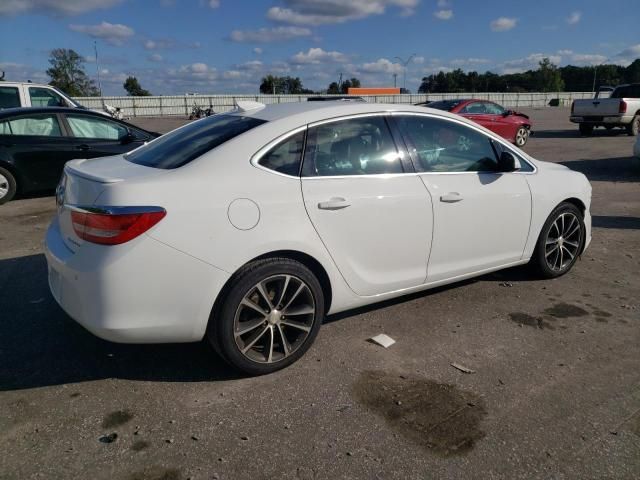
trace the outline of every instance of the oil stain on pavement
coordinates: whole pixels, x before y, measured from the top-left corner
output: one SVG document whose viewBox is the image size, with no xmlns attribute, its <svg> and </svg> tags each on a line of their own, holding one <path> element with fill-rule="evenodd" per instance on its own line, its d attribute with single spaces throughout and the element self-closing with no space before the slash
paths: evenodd
<svg viewBox="0 0 640 480">
<path fill-rule="evenodd" d="M 126 410 L 120 410 L 109 413 L 104 419 L 102 423 L 102 428 L 108 429 L 120 426 L 125 424 L 133 418 L 133 414 Z"/>
<path fill-rule="evenodd" d="M 546 329 L 555 330 L 555 327 L 542 317 L 535 317 L 526 313 L 520 312 L 513 312 L 508 315 L 512 321 L 520 325 L 523 325 L 540 329 Z"/>
<path fill-rule="evenodd" d="M 355 384 L 354 391 L 356 399 L 370 410 L 385 419 L 392 428 L 410 440 L 442 456 L 449 456 L 464 453 L 472 449 L 477 441 L 486 435 L 480 428 L 481 421 L 487 413 L 480 398 L 475 394 L 461 390 L 452 385 L 439 383 L 422 378 L 375 371 L 366 371 L 361 374 Z"/>
<path fill-rule="evenodd" d="M 575 305 L 564 303 L 559 303 L 555 305 L 544 310 L 544 313 L 553 317 L 557 318 L 561 318 L 580 317 L 588 315 L 588 312 L 582 308 Z"/>
<path fill-rule="evenodd" d="M 170 468 L 151 467 L 153 468 L 146 469 L 142 471 L 136 472 L 127 477 L 127 480 L 179 480 L 183 478 L 179 470 Z"/>
</svg>

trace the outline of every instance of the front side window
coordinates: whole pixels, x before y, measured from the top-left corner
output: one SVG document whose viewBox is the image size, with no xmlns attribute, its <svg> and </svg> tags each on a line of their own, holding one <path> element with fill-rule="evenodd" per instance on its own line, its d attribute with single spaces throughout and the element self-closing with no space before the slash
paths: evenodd
<svg viewBox="0 0 640 480">
<path fill-rule="evenodd" d="M 51 89 L 35 87 L 29 87 L 29 93 L 32 107 L 48 107 L 65 106 L 67 105 L 63 98 Z"/>
<path fill-rule="evenodd" d="M 228 141 L 266 122 L 265 120 L 249 117 L 233 115 L 215 115 L 194 122 L 186 126 L 164 135 L 149 143 L 131 152 L 125 156 L 127 160 L 140 165 L 163 169 L 171 169 L 180 167 Z"/>
<path fill-rule="evenodd" d="M 115 122 L 95 117 L 80 115 L 68 114 L 66 117 L 74 137 L 110 140 L 118 140 L 127 134 L 127 128 Z"/>
<path fill-rule="evenodd" d="M 404 173 L 397 150 L 385 120 L 383 116 L 371 116 L 327 123 L 310 128 L 308 135 L 304 158 L 304 174 L 308 176 L 327 176 L 360 175 Z"/>
<path fill-rule="evenodd" d="M 406 115 L 396 117 L 400 127 L 410 144 L 410 148 L 416 161 L 416 169 L 423 172 L 499 172 L 497 158 L 489 137 L 466 126 L 450 121 L 431 117 Z"/>
<path fill-rule="evenodd" d="M 305 132 L 301 131 L 282 141 L 261 157 L 258 163 L 264 167 L 286 175 L 297 176 L 299 175 Z"/>
<path fill-rule="evenodd" d="M 7 135 L 42 136 L 61 136 L 61 130 L 56 114 L 36 114 L 38 115 L 25 116 L 4 121 L 0 125 L 0 133 Z"/>
<path fill-rule="evenodd" d="M 486 108 L 485 103 L 481 102 L 472 102 L 463 107 L 460 113 L 467 114 L 486 114 L 487 112 Z"/>
<path fill-rule="evenodd" d="M 488 114 L 495 115 L 501 115 L 505 112 L 504 108 L 499 105 L 490 102 L 486 102 L 485 104 L 485 108 Z"/>
<path fill-rule="evenodd" d="M 21 106 L 20 101 L 19 93 L 16 87 L 0 87 L 0 109 L 7 108 L 15 108 Z"/>
</svg>

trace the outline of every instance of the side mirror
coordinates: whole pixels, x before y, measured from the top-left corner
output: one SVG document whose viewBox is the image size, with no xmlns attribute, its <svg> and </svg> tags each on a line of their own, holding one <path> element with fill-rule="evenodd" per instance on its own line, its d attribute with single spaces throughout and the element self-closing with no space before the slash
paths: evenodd
<svg viewBox="0 0 640 480">
<path fill-rule="evenodd" d="M 119 139 L 120 143 L 124 145 L 134 142 L 136 138 L 131 131 L 127 129 L 126 133 L 122 135 Z"/>
<path fill-rule="evenodd" d="M 513 111 L 511 110 L 505 110 L 502 115 L 504 117 L 505 117 L 509 116 L 513 114 Z"/>
<path fill-rule="evenodd" d="M 520 169 L 521 165 L 518 159 L 511 153 L 507 151 L 503 151 L 500 156 L 499 161 L 499 171 L 507 173 L 516 171 Z"/>
</svg>

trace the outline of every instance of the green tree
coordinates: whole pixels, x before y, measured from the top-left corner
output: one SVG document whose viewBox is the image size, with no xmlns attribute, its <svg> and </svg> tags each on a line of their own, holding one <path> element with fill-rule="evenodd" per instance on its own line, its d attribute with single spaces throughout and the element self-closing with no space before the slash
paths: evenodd
<svg viewBox="0 0 640 480">
<path fill-rule="evenodd" d="M 630 65 L 626 67 L 624 74 L 624 81 L 627 83 L 640 83 L 640 59 L 635 59 Z"/>
<path fill-rule="evenodd" d="M 545 57 L 539 63 L 539 67 L 537 71 L 535 71 L 533 77 L 535 90 L 543 92 L 556 92 L 564 90 L 564 83 L 561 74 L 556 65 L 551 62 L 549 58 Z"/>
<path fill-rule="evenodd" d="M 337 82 L 332 82 L 329 86 L 327 90 L 327 93 L 330 94 L 336 94 L 340 93 L 340 91 L 339 86 Z"/>
<path fill-rule="evenodd" d="M 350 88 L 360 88 L 361 84 L 360 80 L 354 77 L 350 78 L 352 79 L 348 79 L 343 82 L 340 89 L 340 93 L 344 94 L 348 94 L 349 87 Z"/>
<path fill-rule="evenodd" d="M 142 88 L 139 82 L 136 77 L 130 76 L 124 82 L 123 86 L 129 96 L 151 96 L 152 94 L 147 90 Z"/>
<path fill-rule="evenodd" d="M 259 89 L 262 94 L 297 94 L 312 93 L 312 91 L 304 88 L 301 79 L 298 77 L 289 77 L 291 76 L 281 77 L 270 75 L 263 77 Z"/>
<path fill-rule="evenodd" d="M 84 60 L 78 53 L 71 49 L 53 49 L 50 54 L 49 62 L 51 66 L 46 72 L 51 79 L 50 84 L 71 96 L 97 96 L 99 93 L 93 81 L 88 77 L 84 71 Z"/>
</svg>

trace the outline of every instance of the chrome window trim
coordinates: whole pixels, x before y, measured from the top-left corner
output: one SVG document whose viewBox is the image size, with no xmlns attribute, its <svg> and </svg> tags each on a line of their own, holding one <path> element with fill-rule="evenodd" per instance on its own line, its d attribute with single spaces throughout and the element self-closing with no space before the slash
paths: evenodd
<svg viewBox="0 0 640 480">
<path fill-rule="evenodd" d="M 304 125 L 293 130 L 287 132 L 277 137 L 262 147 L 254 154 L 252 156 L 249 163 L 254 167 L 272 174 L 278 175 L 286 178 L 301 179 L 300 175 L 296 176 L 285 174 L 266 167 L 259 163 L 263 156 L 278 144 L 295 135 L 308 129 L 308 125 Z M 303 150 L 301 158 L 301 164 L 303 160 L 305 144 L 303 146 Z"/>
<path fill-rule="evenodd" d="M 529 175 L 536 174 L 538 170 L 535 165 L 524 158 L 523 155 L 515 151 L 513 147 L 501 137 L 492 132 L 489 134 L 474 125 L 471 125 L 463 121 L 445 116 L 431 113 L 400 111 L 395 111 L 391 112 L 392 116 L 410 115 L 415 116 L 421 116 L 439 119 L 456 123 L 471 129 L 500 144 L 516 156 L 519 161 L 524 162 L 534 170 L 530 172 L 513 171 L 515 172 L 493 172 L 489 171 L 467 172 L 416 172 L 422 174 L 438 175 L 445 174 L 459 174 L 498 173 L 502 174 L 507 173 L 525 175 Z"/>
</svg>

